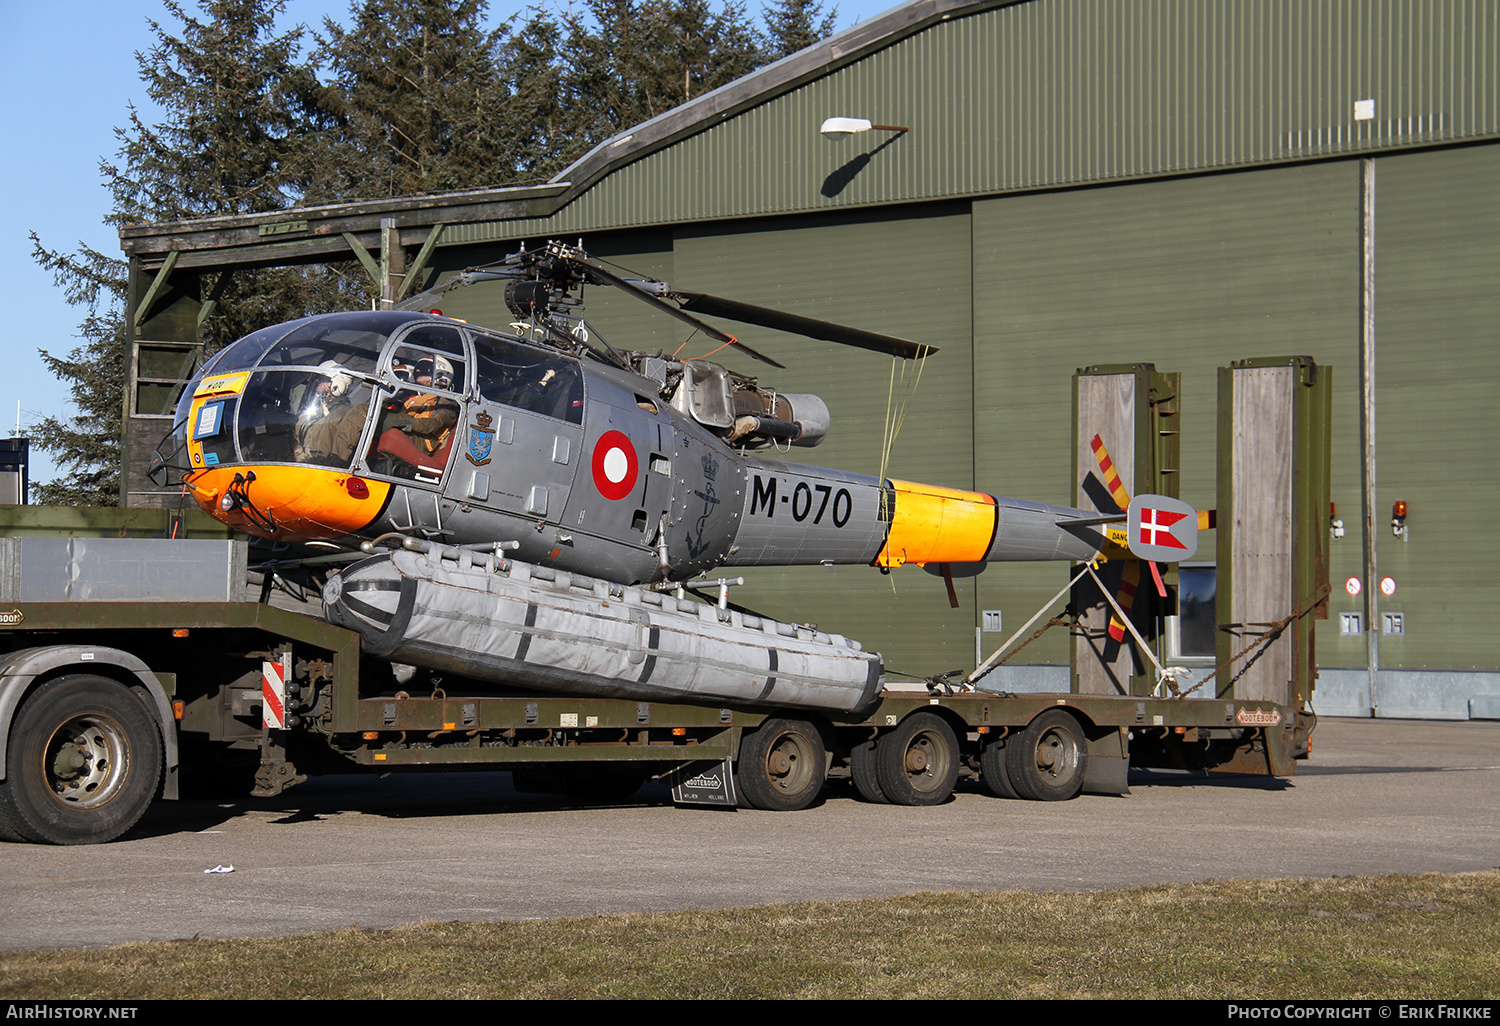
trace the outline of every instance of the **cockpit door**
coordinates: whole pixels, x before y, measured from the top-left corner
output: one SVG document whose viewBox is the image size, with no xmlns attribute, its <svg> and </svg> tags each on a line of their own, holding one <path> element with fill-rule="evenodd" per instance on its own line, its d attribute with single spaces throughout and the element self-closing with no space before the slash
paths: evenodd
<svg viewBox="0 0 1500 1026">
<path fill-rule="evenodd" d="M 405 332 L 393 336 L 380 357 L 379 374 L 382 384 L 373 400 L 361 448 L 365 471 L 373 475 L 408 480 L 438 491 L 459 439 L 465 410 L 465 396 L 473 392 L 473 362 L 460 329 L 455 325 L 423 322 Z"/>
<path fill-rule="evenodd" d="M 575 478 L 582 432 L 581 427 L 518 409 L 480 400 L 469 403 L 466 419 L 461 423 L 444 495 L 458 502 L 476 503 L 540 523 L 559 524 Z"/>
<path fill-rule="evenodd" d="M 474 332 L 478 397 L 469 402 L 457 439 L 444 495 L 458 502 L 481 504 L 537 523 L 560 524 L 576 477 L 582 444 L 583 378 L 576 361 L 523 345 L 504 337 Z"/>
</svg>

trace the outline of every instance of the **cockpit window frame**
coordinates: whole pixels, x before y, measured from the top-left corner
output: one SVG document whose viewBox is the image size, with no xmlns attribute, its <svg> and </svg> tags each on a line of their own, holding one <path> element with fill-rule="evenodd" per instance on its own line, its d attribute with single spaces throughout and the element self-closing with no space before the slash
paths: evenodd
<svg viewBox="0 0 1500 1026">
<path fill-rule="evenodd" d="M 379 355 L 372 407 L 382 407 L 404 393 L 409 397 L 430 396 L 456 405 L 458 416 L 446 445 L 447 453 L 437 471 L 428 463 L 410 464 L 400 472 L 377 469 L 381 459 L 375 448 L 383 434 L 384 414 L 368 416 L 353 467 L 354 472 L 375 479 L 400 482 L 413 479 L 406 469 L 415 468 L 416 480 L 432 485 L 445 480 L 453 462 L 456 440 L 462 426 L 467 402 L 476 394 L 476 376 L 472 338 L 461 322 L 429 315 L 416 315 L 409 325 L 392 332 Z M 395 358 L 403 349 L 414 355 L 442 356 L 462 363 L 463 387 L 450 390 L 421 385 L 398 378 L 394 369 Z M 430 327 L 452 330 L 455 348 L 447 348 L 432 340 L 412 339 Z"/>
<path fill-rule="evenodd" d="M 490 405 L 521 411 L 560 422 L 581 426 L 586 399 L 588 377 L 583 371 L 580 360 L 551 349 L 537 346 L 519 337 L 495 330 L 468 326 L 474 355 L 471 391 L 476 400 Z M 501 347 L 508 347 L 519 351 L 538 366 L 553 364 L 568 368 L 567 373 L 572 379 L 571 384 L 564 387 L 564 394 L 549 398 L 547 402 L 516 402 L 517 394 L 507 397 L 487 391 L 490 374 L 489 367 L 503 366 L 503 361 L 495 358 L 494 351 Z M 567 401 L 561 416 L 556 411 L 558 402 Z"/>
</svg>

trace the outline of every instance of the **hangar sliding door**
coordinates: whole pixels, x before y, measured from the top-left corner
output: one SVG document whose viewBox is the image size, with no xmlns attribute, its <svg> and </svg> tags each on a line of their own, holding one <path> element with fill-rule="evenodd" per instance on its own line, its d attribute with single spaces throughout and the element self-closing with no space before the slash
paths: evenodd
<svg viewBox="0 0 1500 1026">
<path fill-rule="evenodd" d="M 1500 505 L 1500 477 L 1491 468 L 1500 373 L 1496 347 L 1500 310 L 1500 146 L 1490 145 L 1376 157 L 1376 276 L 1375 299 L 1377 446 L 1377 573 L 1394 581 L 1394 594 L 1378 596 L 1381 614 L 1399 614 L 1399 635 L 1378 620 L 1380 667 L 1410 670 L 1494 670 L 1500 666 L 1500 633 L 1492 627 L 1500 613 L 1490 526 Z M 1401 693 L 1419 697 L 1425 686 L 1413 681 L 1413 691 L 1388 690 L 1379 699 L 1382 715 L 1403 715 L 1396 706 Z M 1392 507 L 1397 500 L 1408 503 L 1407 540 L 1397 539 L 1390 527 Z M 1335 571 L 1335 609 L 1360 609 L 1338 586 L 1345 579 Z M 1344 520 L 1354 534 L 1359 509 L 1354 492 Z M 1319 660 L 1332 665 L 1325 639 L 1331 632 L 1326 623 L 1319 641 Z M 1341 665 L 1365 665 L 1362 638 L 1358 658 Z M 1418 705 L 1403 714 L 1431 715 Z M 1452 712 L 1467 716 L 1461 701 Z M 1493 682 L 1479 692 L 1494 694 Z"/>
</svg>

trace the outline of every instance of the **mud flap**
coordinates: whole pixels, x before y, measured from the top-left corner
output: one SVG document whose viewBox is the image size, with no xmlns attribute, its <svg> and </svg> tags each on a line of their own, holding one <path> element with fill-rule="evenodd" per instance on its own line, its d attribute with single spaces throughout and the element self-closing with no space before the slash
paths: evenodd
<svg viewBox="0 0 1500 1026">
<path fill-rule="evenodd" d="M 718 761 L 699 761 L 680 764 L 663 778 L 671 785 L 672 800 L 677 804 L 714 805 L 733 808 L 738 806 L 738 796 L 734 781 L 732 764 L 730 760 Z"/>
<path fill-rule="evenodd" d="M 1122 729 L 1114 729 L 1099 737 L 1090 737 L 1088 757 L 1082 789 L 1084 793 L 1121 796 L 1129 794 L 1128 779 L 1129 759 L 1126 732 Z"/>
</svg>

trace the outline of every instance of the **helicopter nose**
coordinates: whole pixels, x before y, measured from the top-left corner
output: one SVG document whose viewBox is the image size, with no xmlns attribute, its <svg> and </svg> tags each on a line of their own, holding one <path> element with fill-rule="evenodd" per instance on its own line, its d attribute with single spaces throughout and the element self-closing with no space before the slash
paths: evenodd
<svg viewBox="0 0 1500 1026">
<path fill-rule="evenodd" d="M 198 506 L 220 521 L 251 534 L 273 540 L 283 536 L 311 540 L 332 540 L 353 534 L 368 526 L 379 516 L 393 489 L 390 483 L 355 476 L 347 471 L 316 467 L 262 466 L 258 467 L 216 468 L 195 474 L 189 484 Z"/>
</svg>

